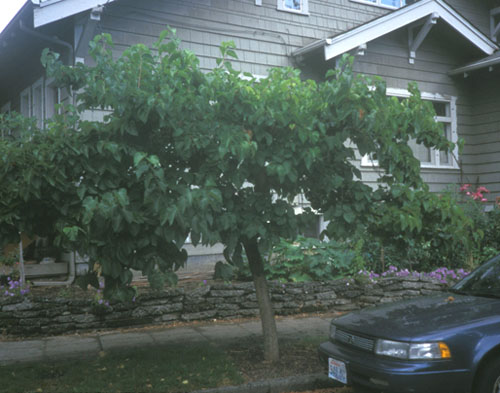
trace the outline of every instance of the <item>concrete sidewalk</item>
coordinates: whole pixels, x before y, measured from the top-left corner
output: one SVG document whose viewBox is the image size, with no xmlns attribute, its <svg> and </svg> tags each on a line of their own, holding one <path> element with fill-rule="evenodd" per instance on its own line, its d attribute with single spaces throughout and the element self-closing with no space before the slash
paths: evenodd
<svg viewBox="0 0 500 393">
<path fill-rule="evenodd" d="M 250 321 L 236 322 L 226 321 L 218 323 L 195 324 L 177 327 L 155 327 L 140 329 L 131 329 L 127 331 L 109 331 L 92 333 L 80 335 L 67 335 L 20 341 L 0 341 L 0 365 L 5 365 L 24 362 L 61 360 L 67 358 L 79 358 L 87 356 L 96 356 L 99 352 L 167 344 L 183 342 L 204 342 L 221 345 L 230 340 L 255 337 L 257 339 L 262 336 L 260 319 Z M 296 338 L 308 336 L 323 336 L 327 339 L 331 316 L 325 315 L 324 316 L 290 317 L 277 317 L 277 324 L 279 338 Z"/>
</svg>

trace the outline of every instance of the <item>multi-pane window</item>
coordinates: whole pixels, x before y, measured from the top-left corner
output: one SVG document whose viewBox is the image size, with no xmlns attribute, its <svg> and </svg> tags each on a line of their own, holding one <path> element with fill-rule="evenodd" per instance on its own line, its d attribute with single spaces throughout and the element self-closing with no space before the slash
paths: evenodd
<svg viewBox="0 0 500 393">
<path fill-rule="evenodd" d="M 54 84 L 42 78 L 21 92 L 20 97 L 20 113 L 26 117 L 35 117 L 38 128 L 43 128 L 45 124 L 46 120 L 50 119 L 56 112 L 56 105 L 61 102 L 60 91 Z"/>
<path fill-rule="evenodd" d="M 435 120 L 443 125 L 444 132 L 447 139 L 453 142 L 457 142 L 456 108 L 455 97 L 446 98 L 439 95 L 422 93 L 422 98 L 431 102 L 436 113 Z M 458 151 L 450 152 L 444 152 L 428 148 L 421 144 L 417 144 L 415 140 L 411 140 L 409 144 L 415 156 L 420 162 L 422 168 L 457 168 L 456 156 Z M 408 92 L 403 90 L 387 89 L 389 95 L 394 95 L 402 98 L 410 96 Z M 377 161 L 367 156 L 362 158 L 361 164 L 364 166 L 374 166 L 378 165 Z"/>
<path fill-rule="evenodd" d="M 282 11 L 286 11 L 295 13 L 304 14 L 308 14 L 308 0 L 277 0 L 277 9 Z"/>
<path fill-rule="evenodd" d="M 53 83 L 46 81 L 45 86 L 45 110 L 44 119 L 47 120 L 52 118 L 56 113 L 56 106 L 61 102 L 60 91 Z"/>
<path fill-rule="evenodd" d="M 38 80 L 32 87 L 32 111 L 31 116 L 36 118 L 38 128 L 42 128 L 44 119 L 44 105 L 43 88 L 43 84 L 42 80 Z"/>
<path fill-rule="evenodd" d="M 31 107 L 31 96 L 32 98 L 31 91 L 31 87 L 29 87 L 23 91 L 20 95 L 20 112 L 23 116 L 27 117 L 31 117 L 32 116 Z"/>
<path fill-rule="evenodd" d="M 453 166 L 453 158 L 451 153 L 433 150 L 411 140 L 410 145 L 416 158 L 418 158 L 421 163 L 422 167 L 444 167 Z M 441 101 L 431 101 L 434 107 L 436 114 L 436 121 L 442 123 L 445 134 L 448 140 L 452 141 L 456 141 L 453 135 L 452 130 L 451 102 Z"/>
</svg>

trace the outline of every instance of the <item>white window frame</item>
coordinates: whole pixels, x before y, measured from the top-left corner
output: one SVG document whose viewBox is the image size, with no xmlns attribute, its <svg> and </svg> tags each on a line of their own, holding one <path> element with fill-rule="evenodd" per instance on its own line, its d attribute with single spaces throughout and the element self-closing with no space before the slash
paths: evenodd
<svg viewBox="0 0 500 393">
<path fill-rule="evenodd" d="M 55 108 L 56 105 L 61 103 L 61 89 L 54 86 L 54 78 L 49 79 L 42 77 L 35 82 L 20 93 L 20 113 L 27 117 L 35 117 L 39 128 L 43 128 L 45 125 L 47 120 L 59 112 Z M 52 104 L 53 98 L 48 96 L 52 92 L 55 92 L 55 102 Z M 40 94 L 39 96 L 35 94 L 36 89 L 40 89 Z"/>
<path fill-rule="evenodd" d="M 309 7 L 308 0 L 300 0 L 301 4 L 301 6 L 300 10 L 297 10 L 289 8 L 285 6 L 285 1 L 287 0 L 277 0 L 277 9 L 280 11 L 288 12 L 303 15 L 309 15 Z"/>
<path fill-rule="evenodd" d="M 369 5 L 381 8 L 394 9 L 398 9 L 406 5 L 405 2 L 407 0 L 399 0 L 400 2 L 400 6 L 393 7 L 393 6 L 382 4 L 382 0 L 368 1 L 370 0 L 349 0 L 352 2 L 360 3 L 362 4 Z"/>
<path fill-rule="evenodd" d="M 448 104 L 450 113 L 449 116 L 435 116 L 436 121 L 448 124 L 450 125 L 450 132 L 451 142 L 456 144 L 458 140 L 457 125 L 456 97 L 452 96 L 444 96 L 440 94 L 421 92 L 421 99 L 436 102 L 442 102 Z M 440 151 L 438 150 L 431 149 L 431 154 L 434 154 L 434 163 L 421 163 L 421 168 L 426 169 L 458 169 L 459 167 L 456 158 L 458 158 L 458 146 L 456 146 L 450 157 L 450 163 L 446 164 L 440 164 Z M 386 90 L 388 96 L 393 96 L 407 98 L 411 96 L 410 92 L 404 89 L 388 88 Z M 378 166 L 378 160 L 372 160 L 367 154 L 361 158 L 361 167 L 374 167 Z"/>
</svg>

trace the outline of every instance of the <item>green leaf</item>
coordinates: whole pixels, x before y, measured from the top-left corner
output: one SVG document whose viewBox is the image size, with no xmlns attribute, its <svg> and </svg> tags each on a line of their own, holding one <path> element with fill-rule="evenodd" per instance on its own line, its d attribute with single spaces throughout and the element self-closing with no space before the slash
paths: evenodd
<svg viewBox="0 0 500 393">
<path fill-rule="evenodd" d="M 356 217 L 356 215 L 352 212 L 344 212 L 343 215 L 344 220 L 348 223 L 350 224 L 353 223 Z"/>
<path fill-rule="evenodd" d="M 147 153 L 143 152 L 136 152 L 133 159 L 134 161 L 134 166 L 137 166 L 143 159 L 147 157 Z"/>
<path fill-rule="evenodd" d="M 168 208 L 163 210 L 161 217 L 161 220 L 160 224 L 163 225 L 168 221 L 169 225 L 173 224 L 177 213 L 177 209 L 176 206 L 169 206 Z"/>
</svg>

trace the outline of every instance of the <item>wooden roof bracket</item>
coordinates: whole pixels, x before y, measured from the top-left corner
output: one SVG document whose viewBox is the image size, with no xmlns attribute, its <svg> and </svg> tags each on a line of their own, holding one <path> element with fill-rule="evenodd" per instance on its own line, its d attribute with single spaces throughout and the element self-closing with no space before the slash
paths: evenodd
<svg viewBox="0 0 500 393">
<path fill-rule="evenodd" d="M 80 21 L 75 24 L 75 57 L 77 61 L 83 63 L 88 50 L 88 44 L 93 38 L 95 34 L 95 29 L 97 25 L 100 21 L 104 8 L 103 6 L 99 6 L 91 9 L 89 14 L 83 17 Z"/>
<path fill-rule="evenodd" d="M 428 15 L 419 31 L 415 37 L 415 29 L 422 24 L 413 24 L 408 27 L 408 36 L 409 58 L 409 63 L 414 64 L 416 56 L 416 52 L 430 31 L 432 27 L 436 24 L 439 17 L 438 13 L 433 13 Z"/>
<path fill-rule="evenodd" d="M 500 7 L 498 7 L 491 10 L 490 11 L 490 33 L 492 41 L 497 42 L 499 41 L 500 31 Z"/>
<path fill-rule="evenodd" d="M 365 43 L 357 47 L 356 51 L 356 55 L 359 56 L 364 56 L 367 49 L 367 44 Z"/>
</svg>

